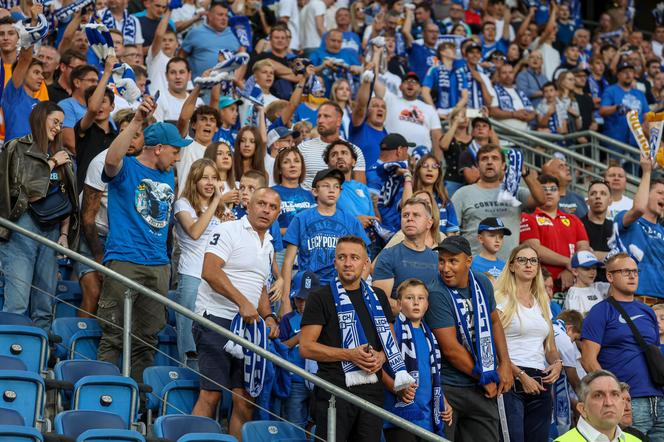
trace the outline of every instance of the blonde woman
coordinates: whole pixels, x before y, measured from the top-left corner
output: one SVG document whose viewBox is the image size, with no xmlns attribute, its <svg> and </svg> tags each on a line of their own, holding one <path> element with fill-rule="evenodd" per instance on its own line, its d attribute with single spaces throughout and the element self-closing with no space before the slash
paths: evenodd
<svg viewBox="0 0 664 442">
<path fill-rule="evenodd" d="M 498 406 L 501 414 L 501 422 L 507 421 L 507 428 L 502 428 L 503 434 L 508 432 L 510 442 L 543 441 L 548 439 L 553 404 L 552 399 L 551 388 L 560 375 L 562 368 L 562 363 L 555 345 L 549 301 L 541 271 L 539 258 L 535 250 L 527 245 L 523 244 L 516 247 L 511 253 L 508 261 L 495 285 L 496 304 L 505 333 L 515 382 L 514 388 L 502 395 L 502 406 Z"/>
</svg>

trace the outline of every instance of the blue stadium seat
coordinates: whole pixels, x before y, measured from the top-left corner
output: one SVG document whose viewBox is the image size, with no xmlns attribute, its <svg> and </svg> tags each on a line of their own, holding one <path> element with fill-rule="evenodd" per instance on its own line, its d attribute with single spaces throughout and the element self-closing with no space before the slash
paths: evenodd
<svg viewBox="0 0 664 442">
<path fill-rule="evenodd" d="M 132 430 L 110 430 L 94 429 L 83 432 L 76 440 L 76 442 L 105 442 L 109 441 L 122 442 L 145 442 L 144 436 L 139 432 Z"/>
<path fill-rule="evenodd" d="M 0 369 L 5 370 L 19 370 L 23 371 L 27 370 L 26 364 L 20 359 L 16 357 L 0 355 Z"/>
<path fill-rule="evenodd" d="M 47 368 L 48 354 L 48 337 L 45 331 L 38 327 L 22 325 L 0 325 L 0 355 L 11 356 L 21 359 L 30 371 L 37 373 L 45 373 Z"/>
<path fill-rule="evenodd" d="M 139 402 L 139 390 L 138 386 L 134 380 L 130 378 L 121 376 L 85 376 L 75 383 L 72 404 L 72 408 L 76 410 L 89 410 L 106 411 L 114 413 L 120 416 L 125 421 L 127 430 L 132 425 L 137 422 Z"/>
<path fill-rule="evenodd" d="M 244 424 L 242 428 L 242 442 L 273 442 L 279 440 L 288 440 L 305 441 L 307 438 L 306 433 L 301 429 L 288 423 L 279 421 L 252 421 Z"/>
<path fill-rule="evenodd" d="M 144 442 L 145 440 L 141 434 L 135 431 L 127 430 L 124 420 L 116 414 L 102 411 L 80 410 L 74 410 L 72 411 L 65 411 L 58 414 L 55 419 L 55 429 L 58 434 L 72 438 L 75 438 L 77 442 L 93 442 L 109 440 L 131 442 Z"/>
<path fill-rule="evenodd" d="M 70 280 L 73 269 L 73 265 L 70 259 L 65 257 L 58 259 L 58 280 L 61 281 L 65 280 Z"/>
<path fill-rule="evenodd" d="M 167 324 L 171 326 L 176 327 L 176 319 L 175 312 L 171 309 L 167 307 Z M 176 293 L 178 293 L 174 290 L 169 290 L 168 295 L 168 299 L 172 301 L 175 301 Z"/>
<path fill-rule="evenodd" d="M 56 291 L 56 298 L 53 305 L 53 318 L 71 317 L 75 317 L 77 312 L 76 307 L 80 307 L 82 297 L 82 293 L 80 285 L 78 281 L 61 280 L 57 282 Z"/>
<path fill-rule="evenodd" d="M 71 359 L 95 360 L 100 339 L 102 335 L 102 331 L 96 319 L 92 318 L 66 318 L 56 318 L 52 324 L 52 333 L 62 339 L 62 344 L 55 344 L 55 356 L 60 360 Z"/>
<path fill-rule="evenodd" d="M 24 315 L 6 312 L 0 312 L 0 325 L 17 325 L 30 326 L 34 326 L 34 324 L 30 318 Z"/>
<path fill-rule="evenodd" d="M 23 417 L 19 412 L 13 409 L 5 408 L 0 406 L 0 425 L 8 425 L 23 426 L 25 425 Z"/>
<path fill-rule="evenodd" d="M 207 417 L 184 415 L 171 415 L 159 417 L 154 424 L 153 431 L 157 437 L 167 439 L 171 441 L 177 441 L 183 436 L 193 431 L 203 433 L 207 433 L 222 434 L 221 428 L 218 422 Z"/>
<path fill-rule="evenodd" d="M 71 384 L 71 389 L 67 388 L 62 388 L 58 397 L 58 409 L 69 408 L 73 391 L 73 386 L 81 379 L 86 376 L 92 375 L 105 376 L 120 376 L 120 371 L 118 367 L 112 363 L 93 360 L 89 361 L 83 360 L 65 360 L 57 363 L 54 368 L 55 379 L 59 381 L 64 381 Z"/>
<path fill-rule="evenodd" d="M 212 442 L 216 441 L 223 442 L 237 442 L 237 439 L 233 436 L 225 434 L 203 433 L 189 433 L 177 439 L 177 442 Z"/>
<path fill-rule="evenodd" d="M 11 425 L 0 425 L 0 442 L 42 442 L 43 440 L 42 434 L 34 428 Z"/>
<path fill-rule="evenodd" d="M 43 423 L 45 395 L 45 386 L 43 378 L 37 374 L 28 371 L 8 370 L 0 370 L 0 407 L 13 410 L 17 412 L 21 415 L 26 426 L 32 427 Z"/>
<path fill-rule="evenodd" d="M 155 352 L 154 365 L 159 366 L 178 366 L 179 355 L 177 345 L 177 335 L 174 327 L 170 325 L 166 325 L 160 332 L 158 336 L 158 346 L 159 352 Z M 170 357 L 165 356 L 164 353 Z"/>
<path fill-rule="evenodd" d="M 151 415 L 155 412 L 160 416 L 174 414 L 190 414 L 198 398 L 199 390 L 199 375 L 190 369 L 182 367 L 159 366 L 147 367 L 143 374 L 143 382 L 153 388 L 152 393 L 148 394 L 146 407 Z"/>
</svg>

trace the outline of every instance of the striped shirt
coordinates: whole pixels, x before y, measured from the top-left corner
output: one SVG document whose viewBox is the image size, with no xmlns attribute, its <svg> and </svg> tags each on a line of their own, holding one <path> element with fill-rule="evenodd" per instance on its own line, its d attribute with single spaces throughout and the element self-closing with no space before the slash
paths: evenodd
<svg viewBox="0 0 664 442">
<path fill-rule="evenodd" d="M 313 180 L 317 172 L 328 167 L 323 158 L 323 153 L 328 144 L 317 137 L 300 143 L 298 147 L 304 158 L 304 162 L 306 170 L 306 175 L 302 185 L 306 190 L 311 190 Z M 354 170 L 365 172 L 366 166 L 364 156 L 360 148 L 354 145 L 353 147 L 358 157 Z"/>
</svg>

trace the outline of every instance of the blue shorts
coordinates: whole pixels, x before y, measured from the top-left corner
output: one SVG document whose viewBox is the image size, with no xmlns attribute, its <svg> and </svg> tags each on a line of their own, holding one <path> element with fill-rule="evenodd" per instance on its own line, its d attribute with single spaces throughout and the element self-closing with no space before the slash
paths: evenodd
<svg viewBox="0 0 664 442">
<path fill-rule="evenodd" d="M 198 364 L 201 375 L 200 386 L 201 390 L 216 391 L 225 391 L 222 386 L 231 390 L 237 388 L 244 388 L 244 359 L 236 359 L 223 349 L 228 341 L 225 337 L 194 322 L 192 330 L 198 356 Z M 230 330 L 231 320 L 210 315 L 206 313 L 203 316 L 223 328 Z"/>
<path fill-rule="evenodd" d="M 87 258 L 94 260 L 95 258 L 92 253 L 85 237 L 82 233 L 79 236 L 79 248 L 78 253 Z M 86 274 L 90 272 L 94 272 L 94 269 L 78 261 L 73 260 L 74 262 L 74 269 L 79 279 Z M 102 248 L 106 248 L 105 247 L 106 236 L 99 235 L 98 237 L 101 244 Z"/>
</svg>

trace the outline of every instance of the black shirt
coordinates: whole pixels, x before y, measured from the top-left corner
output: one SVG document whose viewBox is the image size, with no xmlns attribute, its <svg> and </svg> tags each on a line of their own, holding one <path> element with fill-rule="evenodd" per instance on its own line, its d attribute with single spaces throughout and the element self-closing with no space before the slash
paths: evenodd
<svg viewBox="0 0 664 442">
<path fill-rule="evenodd" d="M 462 153 L 466 151 L 470 143 L 463 143 L 454 138 L 449 147 L 444 153 L 446 165 L 444 180 L 465 184 L 465 180 L 460 161 Z"/>
<path fill-rule="evenodd" d="M 141 28 L 141 32 L 144 39 L 143 47 L 148 47 L 152 44 L 158 24 L 160 23 L 160 19 L 151 19 L 145 15 L 143 16 L 137 17 L 139 21 Z M 173 26 L 170 26 L 174 31 Z"/>
<path fill-rule="evenodd" d="M 307 300 L 301 323 L 302 328 L 306 325 L 319 325 L 323 327 L 317 342 L 324 345 L 337 348 L 342 348 L 341 337 L 341 331 L 339 326 L 338 317 L 330 286 L 324 286 L 312 291 Z M 361 290 L 347 291 L 366 336 L 368 342 L 375 350 L 382 350 L 382 345 L 376 332 L 374 324 L 362 299 Z M 346 389 L 344 373 L 340 362 L 319 362 L 317 375 L 326 380 L 336 385 Z M 382 306 L 387 321 L 392 324 L 394 321 L 389 302 L 384 292 L 378 288 L 373 288 Z M 382 395 L 383 387 L 382 382 L 374 384 L 353 387 L 354 392 L 362 386 L 364 391 L 372 393 L 378 391 Z"/>
<path fill-rule="evenodd" d="M 587 215 L 580 219 L 584 226 L 588 236 L 590 245 L 593 250 L 603 252 L 609 252 L 610 248 L 608 244 L 609 239 L 612 235 L 613 231 L 613 222 L 606 218 L 603 224 L 597 224 L 589 220 Z M 597 275 L 596 281 L 606 281 L 605 269 L 599 267 Z"/>
<path fill-rule="evenodd" d="M 76 148 L 77 176 L 78 190 L 82 192 L 88 167 L 94 158 L 100 153 L 108 148 L 117 135 L 117 131 L 111 123 L 109 132 L 107 133 L 94 122 L 86 131 L 81 131 L 80 121 L 75 124 Z"/>
<path fill-rule="evenodd" d="M 55 80 L 51 85 L 47 86 L 48 96 L 50 101 L 57 103 L 62 100 L 69 98 L 71 97 L 63 87 Z"/>
<path fill-rule="evenodd" d="M 576 131 L 583 130 L 588 130 L 590 126 L 593 121 L 593 116 L 594 104 L 592 98 L 589 94 L 583 93 L 585 94 L 575 94 L 575 98 L 577 102 L 579 107 L 579 111 L 582 121 L 582 128 L 576 128 Z"/>
</svg>

